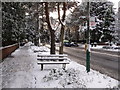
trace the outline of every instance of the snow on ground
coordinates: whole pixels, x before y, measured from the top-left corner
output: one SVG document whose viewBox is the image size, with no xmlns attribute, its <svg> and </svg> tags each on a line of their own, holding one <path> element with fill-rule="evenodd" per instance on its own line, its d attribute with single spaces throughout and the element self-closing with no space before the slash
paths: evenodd
<svg viewBox="0 0 120 90">
<path fill-rule="evenodd" d="M 95 47 L 96 46 L 92 46 L 94 47 L 90 46 L 91 49 L 100 49 L 108 51 L 111 51 L 118 52 L 120 49 L 120 46 L 112 45 L 113 46 L 105 45 L 98 45 Z M 86 46 L 82 44 L 79 44 L 79 48 L 80 47 L 84 48 Z M 115 49 L 118 48 L 119 48 L 119 49 Z"/>
<path fill-rule="evenodd" d="M 102 49 L 103 47 L 103 45 L 98 45 L 95 47 L 91 47 L 91 49 Z"/>
<path fill-rule="evenodd" d="M 43 53 L 49 53 L 50 50 L 44 46 L 39 47 L 35 46 L 31 46 L 31 48 L 33 51 L 37 53 L 38 51 L 40 53 L 41 51 L 41 55 Z"/>
<path fill-rule="evenodd" d="M 30 46 L 30 42 L 23 47 L 21 47 L 14 52 L 13 51 L 12 55 L 5 59 L 0 65 L 2 65 L 2 87 L 5 88 L 113 88 L 118 87 L 118 81 L 106 75 L 104 75 L 98 72 L 91 69 L 90 73 L 86 73 L 86 69 L 85 66 L 79 64 L 71 60 L 70 64 L 67 65 L 66 70 L 62 70 L 62 65 L 44 65 L 44 69 L 42 72 L 40 69 L 40 65 L 37 65 L 37 54 L 49 54 L 49 49 L 44 46 L 38 47 L 34 46 Z M 38 50 L 40 52 L 34 52 L 34 50 Z"/>
</svg>

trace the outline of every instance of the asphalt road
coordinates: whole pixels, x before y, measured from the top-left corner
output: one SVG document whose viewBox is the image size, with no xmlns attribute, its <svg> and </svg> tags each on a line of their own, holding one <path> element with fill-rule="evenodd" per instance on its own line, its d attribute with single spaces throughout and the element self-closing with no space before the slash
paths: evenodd
<svg viewBox="0 0 120 90">
<path fill-rule="evenodd" d="M 91 50 L 91 57 L 90 62 L 91 62 L 90 64 L 92 69 L 96 70 L 102 73 L 112 77 L 118 80 L 120 80 L 120 76 L 119 78 L 120 72 L 119 74 L 120 70 L 120 69 L 118 65 L 119 65 L 119 61 L 120 55 L 119 57 L 118 53 L 109 52 L 100 50 Z M 86 54 L 84 49 L 77 47 L 64 47 L 64 53 L 68 54 L 71 59 L 83 65 L 86 65 Z"/>
</svg>

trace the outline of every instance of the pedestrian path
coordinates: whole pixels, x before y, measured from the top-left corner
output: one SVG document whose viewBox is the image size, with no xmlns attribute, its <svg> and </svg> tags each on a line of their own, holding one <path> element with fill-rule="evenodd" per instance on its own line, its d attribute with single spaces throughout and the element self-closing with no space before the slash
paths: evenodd
<svg viewBox="0 0 120 90">
<path fill-rule="evenodd" d="M 26 47 L 21 47 L 18 49 L 13 53 L 12 54 L 12 55 L 5 59 L 3 63 L 2 64 L 2 76 L 3 74 L 2 79 L 2 84 L 3 88 L 13 88 L 17 87 L 18 88 L 24 87 L 28 88 L 26 87 L 31 87 L 31 84 L 34 83 L 30 80 L 33 79 L 34 79 L 32 73 L 31 73 L 33 69 L 34 71 L 34 64 L 36 64 L 36 63 L 32 61 L 35 60 L 35 57 L 33 57 L 33 53 L 30 52 L 32 52 L 29 48 L 31 47 L 27 46 L 24 46 Z"/>
<path fill-rule="evenodd" d="M 48 67 L 48 71 L 41 71 L 40 66 L 38 66 L 36 56 L 37 58 L 37 53 L 34 52 L 29 44 L 28 45 L 26 44 L 25 46 L 21 47 L 11 54 L 11 56 L 10 56 L 4 60 L 5 61 L 1 63 L 2 71 L 2 88 L 42 88 L 42 85 L 44 89 L 44 87 L 41 83 L 41 81 L 40 81 L 46 74 L 50 72 L 49 66 L 46 66 Z M 58 67 L 59 65 L 50 66 L 52 68 Z"/>
</svg>

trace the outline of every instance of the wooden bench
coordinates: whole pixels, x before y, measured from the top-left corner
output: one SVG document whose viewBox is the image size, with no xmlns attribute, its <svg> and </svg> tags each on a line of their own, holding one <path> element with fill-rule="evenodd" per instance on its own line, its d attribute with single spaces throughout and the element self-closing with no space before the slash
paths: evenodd
<svg viewBox="0 0 120 90">
<path fill-rule="evenodd" d="M 69 58 L 68 59 L 66 54 L 52 54 L 46 55 L 40 54 L 42 55 L 37 55 L 37 60 L 38 60 L 40 61 L 36 64 L 41 64 L 41 70 L 43 70 L 43 64 L 63 64 L 63 69 L 65 69 L 67 63 L 68 65 L 70 61 Z"/>
</svg>

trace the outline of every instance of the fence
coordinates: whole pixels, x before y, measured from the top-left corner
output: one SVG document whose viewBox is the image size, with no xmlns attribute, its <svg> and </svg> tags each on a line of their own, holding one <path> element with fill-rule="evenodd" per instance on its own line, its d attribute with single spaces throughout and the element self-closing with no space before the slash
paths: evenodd
<svg viewBox="0 0 120 90">
<path fill-rule="evenodd" d="M 5 58 L 13 52 L 18 48 L 19 48 L 19 44 L 18 43 L 16 44 L 11 45 L 1 48 L 0 49 L 0 59 L 1 61 L 0 62 L 2 62 L 4 58 Z"/>
</svg>

